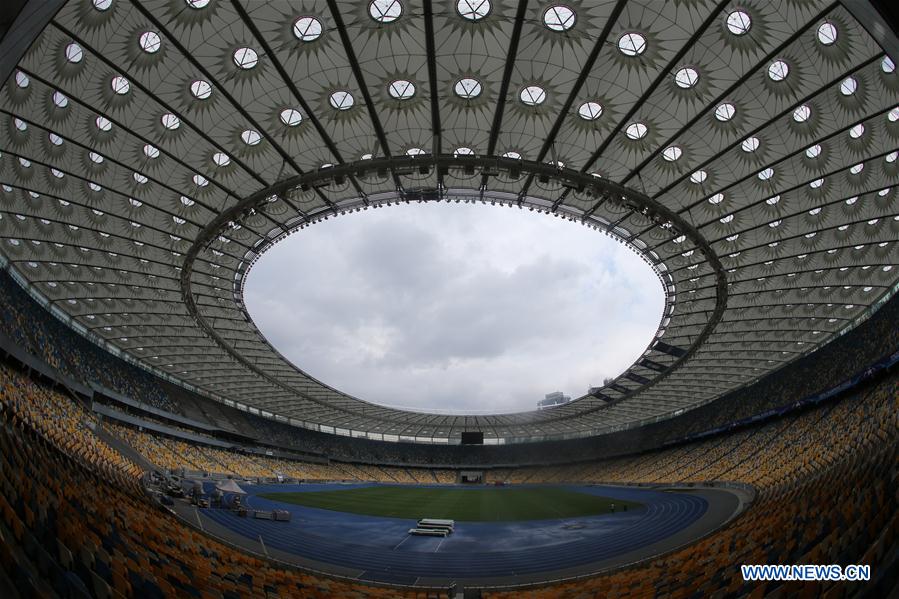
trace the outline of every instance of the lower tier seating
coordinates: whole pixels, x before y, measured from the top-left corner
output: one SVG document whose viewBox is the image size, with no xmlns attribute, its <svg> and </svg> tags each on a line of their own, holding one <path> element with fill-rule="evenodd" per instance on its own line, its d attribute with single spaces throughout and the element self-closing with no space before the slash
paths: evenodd
<svg viewBox="0 0 899 599">
<path fill-rule="evenodd" d="M 144 496 L 136 468 L 98 439 L 84 423 L 91 418 L 88 412 L 56 390 L 28 381 L 22 374 L 5 369 L 0 416 L 0 596 L 10 599 L 21 597 L 180 597 L 215 598 L 299 596 L 317 598 L 373 598 L 404 597 L 420 599 L 448 597 L 447 593 L 379 587 L 312 574 L 277 565 L 208 538 Z"/>
</svg>

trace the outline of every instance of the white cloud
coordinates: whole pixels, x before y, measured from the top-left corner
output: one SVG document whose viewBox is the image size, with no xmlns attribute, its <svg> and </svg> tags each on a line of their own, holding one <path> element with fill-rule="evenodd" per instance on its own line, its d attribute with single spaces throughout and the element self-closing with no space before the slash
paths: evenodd
<svg viewBox="0 0 899 599">
<path fill-rule="evenodd" d="M 307 373 L 344 392 L 377 403 L 414 408 L 507 412 L 532 409 L 545 393 L 561 390 L 576 398 L 605 377 L 619 374 L 641 354 L 657 329 L 664 299 L 658 278 L 636 255 L 619 243 L 579 225 L 524 210 L 467 205 L 429 204 L 382 208 L 326 221 L 296 233 L 270 250 L 252 270 L 246 285 L 246 304 L 257 325 L 275 347 Z"/>
</svg>

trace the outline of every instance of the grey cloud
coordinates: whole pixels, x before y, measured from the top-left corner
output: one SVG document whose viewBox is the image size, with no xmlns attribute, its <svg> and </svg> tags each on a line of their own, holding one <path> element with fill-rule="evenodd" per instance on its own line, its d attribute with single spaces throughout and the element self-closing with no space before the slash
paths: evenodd
<svg viewBox="0 0 899 599">
<path fill-rule="evenodd" d="M 247 303 L 255 322 L 274 345 L 303 370 L 337 388 L 370 401 L 414 408 L 510 411 L 531 409 L 545 393 L 559 389 L 578 397 L 591 385 L 626 368 L 649 343 L 661 313 L 662 295 L 656 276 L 625 247 L 576 225 L 524 212 L 469 206 L 428 205 L 391 208 L 346 217 L 305 229 L 273 249 L 254 269 L 247 283 Z"/>
</svg>

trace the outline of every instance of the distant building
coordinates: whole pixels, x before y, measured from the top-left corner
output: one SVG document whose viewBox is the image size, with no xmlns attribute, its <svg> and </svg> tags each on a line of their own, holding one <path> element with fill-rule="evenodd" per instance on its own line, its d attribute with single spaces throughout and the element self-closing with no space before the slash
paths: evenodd
<svg viewBox="0 0 899 599">
<path fill-rule="evenodd" d="M 538 401 L 537 405 L 538 409 L 542 409 L 553 406 L 567 403 L 571 401 L 571 397 L 566 395 L 559 391 L 545 395 L 545 400 Z"/>
</svg>

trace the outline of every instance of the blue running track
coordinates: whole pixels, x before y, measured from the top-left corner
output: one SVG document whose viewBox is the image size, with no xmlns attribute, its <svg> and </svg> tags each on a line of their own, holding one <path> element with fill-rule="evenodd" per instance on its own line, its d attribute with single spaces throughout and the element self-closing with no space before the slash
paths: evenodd
<svg viewBox="0 0 899 599">
<path fill-rule="evenodd" d="M 457 522 L 455 532 L 446 538 L 414 537 L 407 534 L 415 520 L 360 515 L 306 507 L 263 499 L 258 494 L 269 492 L 300 492 L 345 489 L 372 485 L 305 484 L 301 485 L 245 485 L 248 496 L 245 502 L 251 508 L 267 510 L 281 508 L 291 511 L 292 520 L 286 523 L 242 518 L 226 510 L 204 509 L 204 516 L 253 541 L 261 536 L 267 546 L 295 555 L 331 564 L 363 570 L 362 579 L 400 584 L 414 584 L 419 577 L 462 579 L 519 575 L 557 570 L 613 558 L 667 538 L 697 521 L 708 509 L 707 501 L 695 495 L 616 487 L 564 485 L 569 490 L 642 503 L 643 507 L 626 512 L 577 518 L 515 522 Z"/>
</svg>

